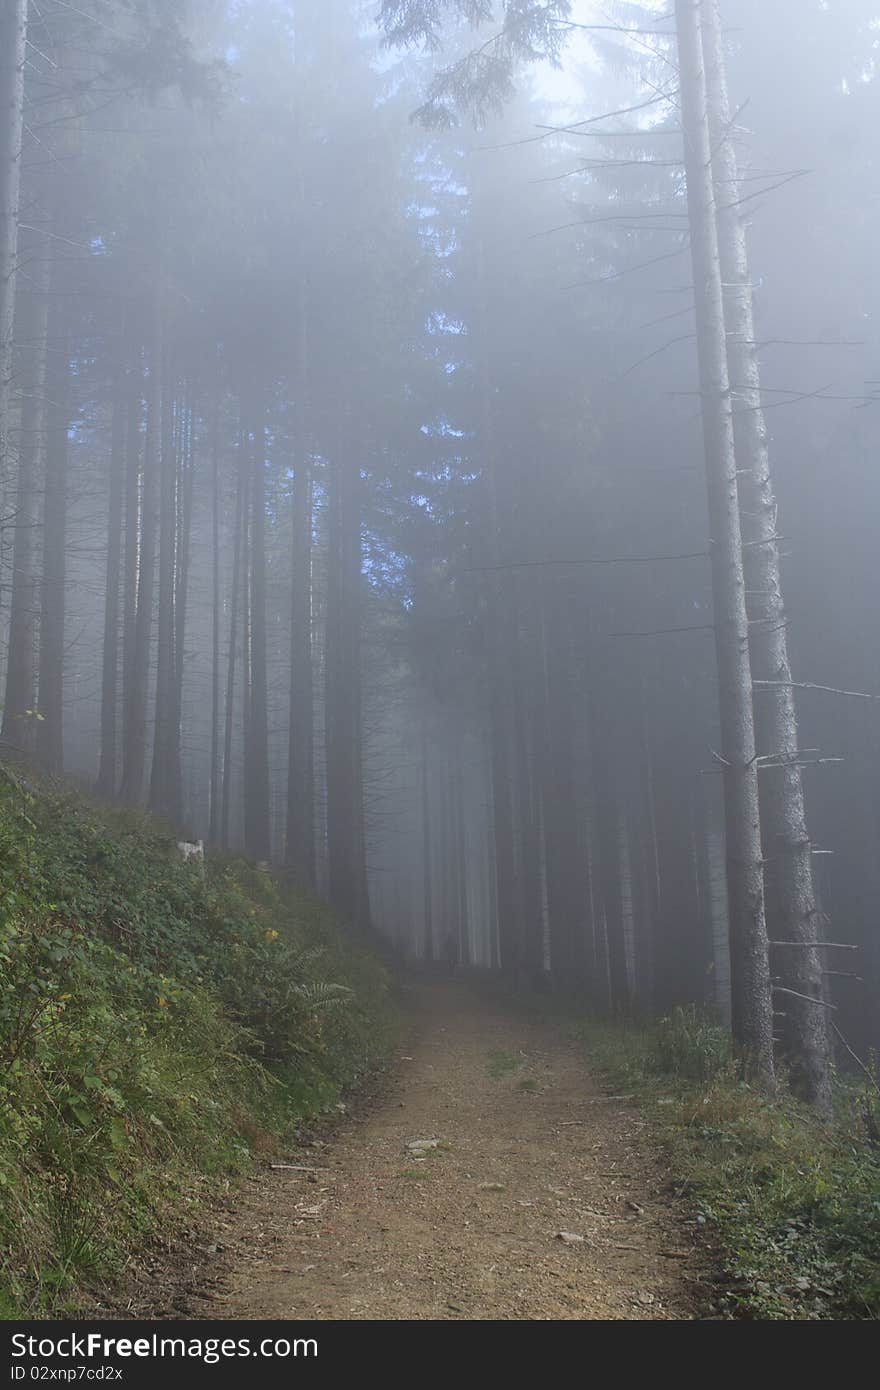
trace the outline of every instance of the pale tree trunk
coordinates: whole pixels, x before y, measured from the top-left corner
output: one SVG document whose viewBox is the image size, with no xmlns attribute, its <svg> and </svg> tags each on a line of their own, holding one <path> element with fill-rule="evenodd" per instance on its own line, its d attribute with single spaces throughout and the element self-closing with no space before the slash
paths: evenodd
<svg viewBox="0 0 880 1390">
<path fill-rule="evenodd" d="M 514 683 L 510 642 L 511 607 L 499 566 L 502 548 L 502 521 L 499 491 L 499 450 L 494 405 L 495 391 L 490 362 L 489 330 L 490 314 L 487 289 L 486 249 L 481 233 L 478 244 L 478 331 L 481 415 L 479 443 L 480 447 L 486 547 L 485 558 L 489 569 L 484 604 L 484 632 L 486 648 L 492 802 L 493 863 L 494 875 L 492 892 L 495 914 L 499 964 L 502 971 L 516 974 L 523 963 L 523 895 L 520 890 L 516 845 L 514 790 Z"/>
<path fill-rule="evenodd" d="M 286 858 L 288 865 L 298 882 L 310 888 L 315 886 L 314 696 L 312 654 L 312 487 L 302 445 L 296 457 L 292 494 L 292 571 L 290 705 Z"/>
<path fill-rule="evenodd" d="M 26 752 L 33 748 L 35 720 L 35 636 L 38 593 L 35 559 L 35 541 L 38 516 L 38 500 L 46 451 L 49 294 L 51 255 L 48 238 L 34 245 L 34 257 L 30 267 L 31 284 L 24 338 L 29 340 L 23 352 L 23 397 L 19 443 L 8 659 L 2 729 L 2 740 Z"/>
<path fill-rule="evenodd" d="M 370 918 L 365 859 L 362 721 L 361 696 L 361 476 L 359 467 L 346 458 L 346 442 L 341 436 L 338 461 L 332 467 L 329 504 L 326 651 L 326 766 L 329 897 L 342 916 L 354 925 L 369 927 Z"/>
<path fill-rule="evenodd" d="M 142 477 L 136 606 L 131 653 L 130 683 L 126 696 L 126 731 L 121 798 L 126 805 L 138 805 L 142 797 L 146 764 L 148 687 L 153 624 L 157 518 L 156 508 L 162 452 L 162 415 L 164 343 L 162 296 L 157 287 L 154 296 L 147 393 L 147 420 Z"/>
<path fill-rule="evenodd" d="M 180 816 L 183 811 L 181 733 L 186 655 L 186 631 L 190 580 L 194 482 L 196 465 L 195 426 L 196 411 L 190 391 L 186 391 L 183 408 L 180 442 L 180 465 L 178 475 L 177 548 L 177 565 L 175 583 L 174 686 L 174 717 L 171 733 L 171 751 L 175 780 L 175 802 Z"/>
<path fill-rule="evenodd" d="M 43 542 L 39 658 L 39 720 L 37 728 L 37 751 L 41 762 L 52 775 L 59 776 L 63 771 L 63 698 L 64 676 L 68 440 L 70 381 L 70 340 L 66 322 L 66 309 L 56 303 L 51 310 L 50 334 L 53 350 L 47 372 L 47 393 L 48 397 L 45 480 L 43 514 Z M 53 274 L 53 289 L 59 278 Z"/>
<path fill-rule="evenodd" d="M 767 1085 L 774 1083 L 772 1009 L 764 902 L 762 853 L 749 646 L 733 423 L 727 362 L 722 280 L 720 269 L 705 78 L 701 44 L 701 0 L 676 0 L 682 115 L 695 298 L 705 456 L 711 537 L 712 573 L 725 801 L 727 867 L 730 908 L 733 1032 L 736 1041 L 757 1078 Z"/>
<path fill-rule="evenodd" d="M 572 748 L 574 734 L 571 636 L 558 592 L 554 592 L 546 576 L 542 580 L 540 612 L 543 685 L 541 705 L 542 746 L 538 761 L 541 774 L 541 795 L 551 973 L 557 982 L 570 988 L 583 984 L 586 974 L 586 935 L 584 927 L 584 886 L 579 853 L 575 771 Z"/>
<path fill-rule="evenodd" d="M 139 347 L 133 356 L 128 405 L 126 436 L 125 500 L 125 527 L 123 572 L 122 733 L 123 765 L 131 742 L 130 733 L 137 605 L 140 532 L 141 441 L 142 405 L 142 355 Z"/>
<path fill-rule="evenodd" d="M 287 804 L 286 864 L 298 882 L 311 889 L 315 886 L 314 686 L 312 654 L 312 498 L 307 420 L 308 366 L 308 298 L 304 275 L 298 277 L 298 320 L 294 431 L 294 472 L 291 503 L 290 696 Z"/>
<path fill-rule="evenodd" d="M 250 544 L 251 568 L 250 671 L 249 732 L 246 748 L 245 784 L 245 836 L 247 852 L 258 861 L 268 861 L 271 856 L 268 733 L 267 651 L 266 618 L 265 486 L 265 431 L 262 402 L 257 404 L 250 457 L 251 539 Z"/>
<path fill-rule="evenodd" d="M 238 633 L 238 615 L 240 599 L 243 534 L 245 523 L 245 478 L 241 455 L 239 450 L 234 533 L 232 578 L 229 609 L 229 643 L 227 661 L 223 758 L 222 799 L 219 833 L 220 844 L 224 849 L 229 847 L 232 780 L 232 752 L 234 723 L 235 679 Z"/>
<path fill-rule="evenodd" d="M 603 965 L 607 972 L 608 997 L 613 1011 L 627 1013 L 632 1003 L 626 953 L 624 903 L 624 885 L 621 878 L 619 828 L 621 812 L 617 801 L 623 790 L 615 776 L 614 727 L 610 712 L 612 695 L 601 675 L 609 666 L 607 652 L 594 647 L 591 661 L 588 716 L 590 732 L 599 892 L 601 897 L 603 925 Z"/>
<path fill-rule="evenodd" d="M 521 914 L 519 967 L 528 977 L 537 978 L 544 972 L 544 958 L 540 823 L 535 771 L 534 728 L 533 712 L 540 697 L 536 669 L 537 644 L 534 629 L 534 618 L 528 599 L 518 605 L 516 593 L 512 599 L 516 610 L 512 620 L 515 635 L 513 655 L 513 803 L 516 845 L 518 852 L 518 884 Z"/>
<path fill-rule="evenodd" d="M 220 639 L 221 609 L 220 574 L 220 406 L 218 401 L 214 409 L 211 430 L 211 458 L 212 480 L 211 515 L 212 563 L 212 676 L 210 796 L 209 840 L 212 845 L 219 843 L 220 825 L 221 769 L 220 764 Z"/>
<path fill-rule="evenodd" d="M 756 749 L 775 765 L 762 771 L 760 785 L 768 919 L 774 939 L 798 943 L 797 948 L 780 951 L 779 972 L 794 995 L 785 995 L 781 1031 L 790 1052 L 792 1082 L 798 1093 L 827 1114 L 831 1108 L 831 1046 L 826 1012 L 822 1000 L 822 963 L 815 945 L 821 934 L 821 917 L 814 888 L 811 844 L 806 821 L 803 781 L 798 763 L 798 723 L 788 653 L 787 629 L 777 534 L 777 507 L 771 481 L 767 426 L 763 409 L 746 228 L 740 209 L 741 189 L 736 151 L 730 130 L 731 116 L 719 0 L 703 0 L 703 41 L 718 218 L 721 270 L 724 283 L 729 373 L 737 397 L 734 417 L 746 583 L 749 599 L 752 679 L 774 683 L 755 690 Z"/>
<path fill-rule="evenodd" d="M 461 754 L 461 745 L 456 744 L 453 789 L 453 818 L 454 850 L 456 865 L 456 878 L 458 894 L 457 913 L 458 937 L 458 963 L 467 965 L 471 963 L 468 893 L 468 857 L 466 845 L 466 835 Z"/>
<path fill-rule="evenodd" d="M 426 728 L 423 723 L 421 749 L 421 771 L 420 775 L 422 812 L 422 865 L 423 887 L 423 952 L 426 961 L 433 962 L 435 955 L 433 911 L 430 796 L 428 745 Z"/>
<path fill-rule="evenodd" d="M 128 405 L 127 376 L 124 365 L 119 365 L 115 374 L 112 409 L 106 571 L 102 662 L 102 683 L 99 769 L 97 783 L 98 793 L 109 800 L 115 795 L 117 774 L 117 741 L 120 589 L 125 461 L 125 442 Z"/>
<path fill-rule="evenodd" d="M 27 0 L 3 0 L 0 4 L 0 477 L 8 477 L 10 473 L 9 438 L 9 414 L 13 367 L 13 344 L 23 130 L 24 77 L 26 54 Z"/>
<path fill-rule="evenodd" d="M 151 810 L 176 827 L 178 816 L 175 795 L 173 760 L 175 592 L 176 554 L 176 499 L 178 464 L 173 381 L 169 370 L 166 378 L 161 413 L 162 446 L 159 468 L 159 554 L 155 717 L 149 801 Z"/>
</svg>

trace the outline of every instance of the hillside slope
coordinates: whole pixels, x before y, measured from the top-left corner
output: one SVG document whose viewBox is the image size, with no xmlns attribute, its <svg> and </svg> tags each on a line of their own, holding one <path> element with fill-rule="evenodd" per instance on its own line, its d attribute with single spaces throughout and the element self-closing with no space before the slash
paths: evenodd
<svg viewBox="0 0 880 1390">
<path fill-rule="evenodd" d="M 252 1149 L 282 1139 L 300 1119 L 320 1113 L 375 1065 L 387 1045 L 392 1021 L 386 973 L 364 943 L 351 942 L 325 908 L 239 860 L 184 864 L 169 833 L 143 814 L 100 811 L 72 793 L 40 789 L 4 773 L 0 787 L 0 1311 L 5 1317 L 74 1307 L 84 1287 L 105 1279 L 156 1232 L 173 1230 L 222 1179 L 248 1168 Z"/>
</svg>

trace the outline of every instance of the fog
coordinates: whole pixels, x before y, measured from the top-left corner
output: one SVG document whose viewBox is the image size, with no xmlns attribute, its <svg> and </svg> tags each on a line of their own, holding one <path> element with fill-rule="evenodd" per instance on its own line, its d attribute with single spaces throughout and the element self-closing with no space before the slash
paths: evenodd
<svg viewBox="0 0 880 1390">
<path fill-rule="evenodd" d="M 277 865 L 413 960 L 496 970 L 622 1014 L 705 1004 L 756 1054 L 767 1026 L 805 1095 L 821 1102 L 828 1053 L 845 1066 L 880 1044 L 880 647 L 876 605 L 878 506 L 877 53 L 880 7 L 872 0 L 723 0 L 729 111 L 712 85 L 710 17 L 676 48 L 676 6 L 348 0 L 6 1 L 3 10 L 4 143 L 0 155 L 0 668 L 3 756 L 163 817 L 177 837 Z M 745 225 L 748 278 L 723 273 Z M 7 61 L 26 19 L 24 65 Z M 687 69 L 691 39 L 706 60 Z"/>
</svg>

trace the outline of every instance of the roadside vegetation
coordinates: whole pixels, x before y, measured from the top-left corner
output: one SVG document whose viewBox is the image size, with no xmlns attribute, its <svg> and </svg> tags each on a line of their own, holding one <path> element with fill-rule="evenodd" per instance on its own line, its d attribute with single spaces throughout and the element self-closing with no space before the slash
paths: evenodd
<svg viewBox="0 0 880 1390">
<path fill-rule="evenodd" d="M 615 1089 L 632 1094 L 652 1122 L 669 1159 L 677 1193 L 688 1200 L 719 1255 L 722 1268 L 714 1309 L 723 1316 L 770 1320 L 880 1319 L 880 1141 L 877 1088 L 868 1077 L 837 1081 L 835 1121 L 828 1125 L 784 1091 L 773 1101 L 741 1080 L 726 1033 L 694 1009 L 679 1009 L 655 1025 L 636 1026 L 588 1024 L 578 1026 L 591 1058 Z"/>
<path fill-rule="evenodd" d="M 209 859 L 206 865 L 183 863 L 170 832 L 140 813 L 102 811 L 70 791 L 35 789 L 9 773 L 0 782 L 0 1315 L 7 1317 L 71 1310 L 89 1286 L 104 1282 L 153 1237 L 197 1218 L 197 1208 L 233 1176 L 247 1171 L 255 1151 L 268 1151 L 295 1133 L 298 1123 L 328 1109 L 380 1062 L 394 1031 L 386 971 L 366 946 L 343 934 L 328 909 L 241 860 Z"/>
</svg>

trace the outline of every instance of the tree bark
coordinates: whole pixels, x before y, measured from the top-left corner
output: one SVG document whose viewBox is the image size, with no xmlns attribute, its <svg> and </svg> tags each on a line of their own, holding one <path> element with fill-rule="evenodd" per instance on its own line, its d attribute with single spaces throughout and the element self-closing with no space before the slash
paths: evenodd
<svg viewBox="0 0 880 1390">
<path fill-rule="evenodd" d="M 250 482 L 251 524 L 250 533 L 251 579 L 249 735 L 246 746 L 245 787 L 245 843 L 248 854 L 257 861 L 268 861 L 271 856 L 269 783 L 266 618 L 265 479 L 265 432 L 262 405 L 255 412 L 253 435 L 250 444 Z"/>
<path fill-rule="evenodd" d="M 110 800 L 115 794 L 117 775 L 117 721 L 119 657 L 119 618 L 126 431 L 128 404 L 126 369 L 120 363 L 115 374 L 112 410 L 106 570 L 102 664 L 100 747 L 100 759 L 97 783 L 98 794 Z"/>
<path fill-rule="evenodd" d="M 70 380 L 70 342 L 65 309 L 56 302 L 51 311 L 50 338 L 54 349 L 47 372 L 48 407 L 43 525 L 43 545 L 39 657 L 39 718 L 37 733 L 37 751 L 39 759 L 50 775 L 61 776 L 64 765 L 63 730 L 66 548 L 68 447 Z"/>
<path fill-rule="evenodd" d="M 190 578 L 194 488 L 196 464 L 195 423 L 196 413 L 191 393 L 188 389 L 184 394 L 179 455 L 177 513 L 177 562 L 175 583 L 174 680 L 174 716 L 171 732 L 171 753 L 175 784 L 175 799 L 178 815 L 183 815 L 181 731 L 183 713 L 183 695 L 186 664 L 186 634 Z"/>
<path fill-rule="evenodd" d="M 142 368 L 141 351 L 139 347 L 134 356 L 130 378 L 126 432 L 125 494 L 125 525 L 123 579 L 123 619 L 122 668 L 123 672 L 122 735 L 123 767 L 131 744 L 131 721 L 133 689 L 134 655 L 136 640 L 137 595 L 139 568 L 141 481 Z"/>
<path fill-rule="evenodd" d="M 161 414 L 162 444 L 159 463 L 159 538 L 157 650 L 154 733 L 149 801 L 150 809 L 176 828 L 179 820 L 174 762 L 174 737 L 173 733 L 175 672 L 174 660 L 175 618 L 175 579 L 177 563 L 176 503 L 178 465 L 178 442 L 175 415 L 178 410 L 174 395 L 174 384 L 169 370 L 165 377 Z"/>
<path fill-rule="evenodd" d="M 154 294 L 147 394 L 147 426 L 143 461 L 138 566 L 137 599 L 132 647 L 130 688 L 127 693 L 126 738 L 121 797 L 126 805 L 139 805 L 143 795 L 147 748 L 147 717 L 149 674 L 153 624 L 157 525 L 156 506 L 162 455 L 162 429 L 164 338 L 162 297 L 158 288 Z"/>
<path fill-rule="evenodd" d="M 309 888 L 315 888 L 314 686 L 312 651 L 312 494 L 306 419 L 308 367 L 307 357 L 308 337 L 306 289 L 301 277 L 299 283 L 297 364 L 294 430 L 294 471 L 291 506 L 290 690 L 286 845 L 286 864 L 297 881 Z"/>
<path fill-rule="evenodd" d="M 245 478 L 241 454 L 239 449 L 234 531 L 232 579 L 229 610 L 229 642 L 227 662 L 223 764 L 222 799 L 220 823 L 220 842 L 223 849 L 228 848 L 230 841 L 230 824 L 232 781 L 232 751 L 234 720 L 236 660 L 238 636 L 238 615 L 240 599 L 243 534 L 245 522 Z"/>
<path fill-rule="evenodd" d="M 710 520 L 716 652 L 719 678 L 731 940 L 732 1020 L 735 1039 L 756 1077 L 767 1086 L 773 1085 L 772 1010 L 764 900 L 762 853 L 749 646 L 733 422 L 731 404 L 704 65 L 701 53 L 701 0 L 676 0 L 684 146 L 695 295 L 705 460 Z"/>
<path fill-rule="evenodd" d="M 781 765 L 763 771 L 759 780 L 768 916 L 774 940 L 797 941 L 804 949 L 781 951 L 777 973 L 795 994 L 786 996 L 781 1031 L 788 1051 L 793 1089 L 827 1115 L 831 1109 L 831 1046 L 826 1010 L 822 1006 L 822 963 L 819 951 L 808 948 L 820 938 L 821 919 L 813 880 L 812 847 L 807 826 L 802 772 L 797 765 L 798 723 L 790 665 L 778 543 L 777 506 L 771 479 L 768 435 L 763 407 L 746 228 L 739 204 L 742 194 L 736 151 L 730 132 L 731 117 L 719 0 L 704 0 L 703 41 L 718 220 L 721 273 L 724 282 L 729 374 L 737 395 L 734 420 L 743 538 L 746 589 L 749 595 L 751 667 L 754 679 L 780 683 L 754 691 L 757 752 Z"/>
<path fill-rule="evenodd" d="M 345 441 L 340 440 L 339 455 L 332 468 L 329 501 L 326 651 L 326 741 L 328 876 L 330 900 L 344 918 L 355 925 L 368 927 L 370 918 L 366 878 L 363 791 L 361 708 L 360 595 L 361 575 L 360 468 L 345 457 Z"/>
<path fill-rule="evenodd" d="M 211 534 L 212 622 L 211 743 L 209 827 L 209 842 L 216 845 L 220 840 L 221 780 L 220 747 L 220 699 L 221 687 L 220 654 L 221 601 L 220 578 L 220 414 L 218 401 L 215 406 L 211 426 Z"/>
<path fill-rule="evenodd" d="M 28 2 L 24 0 L 5 0 L 0 7 L 0 477 L 10 476 L 9 453 L 10 400 L 13 369 L 13 340 L 18 250 L 18 232 L 22 155 L 24 83 Z"/>
<path fill-rule="evenodd" d="M 432 848 L 428 744 L 426 728 L 423 724 L 421 746 L 421 769 L 420 774 L 421 792 L 422 847 L 423 909 L 423 949 L 424 959 L 429 963 L 435 960 L 435 945 L 433 899 L 432 862 Z"/>
<path fill-rule="evenodd" d="M 47 368 L 51 253 L 48 238 L 34 244 L 28 312 L 22 377 L 24 396 L 20 419 L 10 623 L 2 733 L 3 740 L 27 752 L 33 747 L 35 735 L 36 677 L 35 645 L 38 593 L 35 557 L 39 491 L 46 453 L 47 431 Z"/>
</svg>

